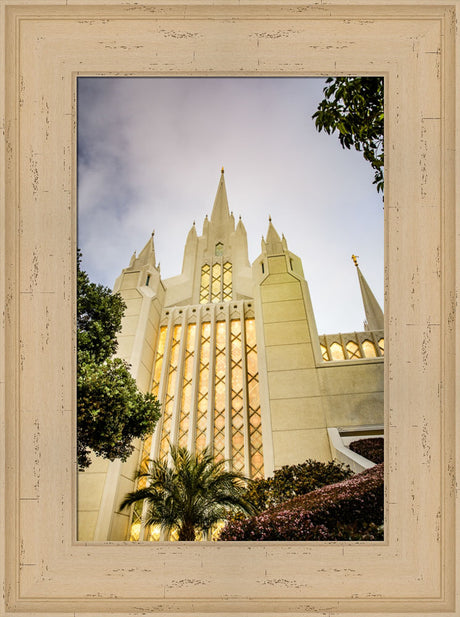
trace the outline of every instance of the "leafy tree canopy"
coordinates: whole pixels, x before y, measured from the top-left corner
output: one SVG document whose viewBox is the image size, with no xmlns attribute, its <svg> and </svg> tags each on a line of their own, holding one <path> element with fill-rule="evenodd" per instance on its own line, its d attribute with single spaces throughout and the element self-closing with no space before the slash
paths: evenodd
<svg viewBox="0 0 460 617">
<path fill-rule="evenodd" d="M 319 104 L 317 110 L 312 116 L 318 131 L 324 130 L 328 134 L 338 131 L 339 140 L 343 148 L 349 149 L 353 146 L 357 151 L 362 151 L 365 159 L 369 161 L 374 171 L 374 183 L 379 191 L 383 192 L 384 182 L 383 172 L 384 166 L 383 140 L 384 136 L 384 90 L 383 77 L 328 77 L 323 92 L 325 97 Z"/>
<path fill-rule="evenodd" d="M 148 469 L 139 472 L 138 477 L 146 479 L 146 486 L 126 495 L 120 507 L 123 509 L 136 502 L 146 500 L 148 504 L 148 525 L 160 524 L 164 530 L 178 529 L 180 541 L 194 541 L 197 531 L 208 532 L 216 523 L 226 519 L 230 511 L 239 511 L 250 515 L 255 511 L 249 500 L 245 497 L 246 487 L 244 476 L 237 472 L 225 471 L 225 461 L 216 462 L 208 450 L 191 454 L 186 448 L 171 446 L 171 465 L 166 461 L 155 460 L 149 461 Z"/>
<path fill-rule="evenodd" d="M 143 438 L 152 432 L 160 414 L 158 402 L 153 395 L 141 393 L 129 371 L 129 365 L 121 359 L 111 357 L 117 348 L 116 333 L 120 330 L 125 304 L 119 294 L 112 294 L 109 288 L 91 283 L 86 273 L 80 267 L 81 254 L 78 254 L 77 267 L 77 458 L 80 470 L 88 467 L 91 461 L 90 450 L 105 458 L 126 460 L 134 449 L 133 440 L 137 438 Z"/>
</svg>

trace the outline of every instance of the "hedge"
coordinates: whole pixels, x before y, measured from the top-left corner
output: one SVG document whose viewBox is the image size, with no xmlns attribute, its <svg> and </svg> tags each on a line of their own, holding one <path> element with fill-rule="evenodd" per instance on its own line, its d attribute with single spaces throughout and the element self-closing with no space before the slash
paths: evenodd
<svg viewBox="0 0 460 617">
<path fill-rule="evenodd" d="M 377 464 L 384 462 L 384 439 L 380 437 L 376 438 L 368 438 L 355 441 L 349 444 L 349 447 L 352 451 Z"/>
<path fill-rule="evenodd" d="M 383 540 L 384 490 L 383 463 L 341 482 L 326 486 L 290 500 L 257 515 L 240 520 L 230 520 L 221 532 L 219 539 L 224 541 L 275 540 Z"/>
</svg>

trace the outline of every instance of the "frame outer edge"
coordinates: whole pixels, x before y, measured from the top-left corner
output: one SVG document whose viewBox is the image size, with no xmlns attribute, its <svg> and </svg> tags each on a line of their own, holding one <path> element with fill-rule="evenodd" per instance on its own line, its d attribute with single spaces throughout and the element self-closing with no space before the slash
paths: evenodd
<svg viewBox="0 0 460 617">
<path fill-rule="evenodd" d="M 459 128 L 460 110 L 455 109 L 452 97 L 446 97 L 444 104 L 445 115 L 444 130 L 446 139 L 444 152 L 446 156 L 445 163 L 445 170 L 447 175 L 454 174 L 456 179 L 460 178 L 460 165 L 459 156 L 455 157 L 456 153 L 460 148 L 460 132 Z M 457 295 L 460 291 L 460 261 L 457 248 L 460 232 L 458 225 L 458 216 L 457 211 L 460 207 L 460 192 L 457 181 L 454 186 L 452 182 L 444 190 L 445 205 L 449 207 L 453 200 L 454 213 L 450 214 L 446 226 L 448 230 L 448 223 L 456 223 L 456 243 L 447 244 L 446 248 L 454 250 L 455 259 L 446 273 L 445 289 L 451 290 L 454 279 Z M 0 359 L 0 394 L 2 402 L 0 420 L 0 462 L 2 472 L 0 480 L 0 490 L 2 495 L 0 517 L 0 532 L 4 532 L 0 541 L 0 553 L 5 556 L 5 541 L 6 499 L 12 496 L 5 493 L 5 481 L 4 472 L 6 468 L 5 448 L 1 446 L 5 446 L 5 399 L 4 390 L 5 376 L 4 353 Z M 455 101 L 460 101 L 460 52 L 459 47 L 460 39 L 459 34 L 455 30 L 458 8 L 453 7 L 449 15 L 454 18 L 446 26 L 449 30 L 449 46 L 452 50 L 455 44 L 456 65 L 452 66 L 446 66 L 444 73 L 447 82 L 451 78 L 455 78 L 455 85 L 449 86 L 446 82 L 444 92 L 455 92 Z M 445 556 L 444 563 L 446 568 L 444 584 L 445 596 L 446 601 L 452 601 L 455 594 L 457 609 L 460 603 L 459 585 L 455 590 L 454 548 L 447 545 L 445 549 Z M 6 274 L 6 266 L 5 209 L 5 193 L 2 188 L 0 199 L 0 266 Z M 3 76 L 3 95 L 0 100 L 0 123 L 3 134 L 7 135 L 7 128 L 5 124 L 5 95 L 6 91 L 5 82 L 7 78 L 5 71 L 5 47 L 0 46 L 0 70 Z M 449 383 L 452 387 L 446 400 L 449 405 L 459 407 L 458 403 L 453 399 L 454 389 L 450 381 L 453 377 L 454 367 L 447 366 L 445 374 L 449 378 Z M 4 139 L 0 147 L 0 160 L 1 170 L 4 171 L 7 165 L 7 147 Z M 8 26 L 5 22 L 5 4 L 0 0 L 0 11 L 1 29 L 0 34 L 5 38 L 5 31 Z M 460 523 L 459 508 L 457 507 L 456 515 L 457 545 L 457 565 L 460 549 Z M 448 476 L 443 487 L 446 492 L 453 486 L 457 496 L 457 505 L 460 487 L 450 482 L 454 478 Z M 5 302 L 8 279 L 6 275 L 0 289 L 0 296 Z M 6 612 L 5 589 L 4 587 L 0 609 L 0 614 L 14 614 Z M 455 370 L 455 380 L 460 380 L 460 359 L 456 357 Z M 449 517 L 446 521 L 445 531 L 450 531 L 453 527 L 454 520 Z M 457 326 L 455 337 L 455 348 L 459 350 L 460 338 L 460 333 Z M 447 449 L 449 454 L 454 438 L 453 434 L 447 438 Z M 2 577 L 4 577 L 6 564 L 3 556 L 0 567 Z M 89 617 L 89 613 L 85 613 L 69 611 L 68 615 L 76 615 Z M 15 247 L 16 241 L 10 238 L 7 243 L 10 250 Z M 460 432 L 457 424 L 457 453 L 460 446 Z M 13 273 L 14 262 L 11 260 L 9 264 L 9 274 Z M 5 349 L 4 329 L 2 333 L 1 344 Z M 10 358 L 14 359 L 14 348 L 10 346 Z M 446 119 L 454 121 L 454 131 L 449 131 L 452 126 Z M 5 326 L 6 315 L 2 315 L 2 330 Z M 457 472 L 460 476 L 460 460 L 457 459 Z M 10 376 L 14 375 L 14 367 L 9 367 Z M 446 252 L 445 259 L 450 258 L 450 253 Z M 446 353 L 443 358 L 447 363 L 448 357 Z M 27 614 L 26 613 L 13 613 L 18 616 Z M 14 329 L 15 321 L 12 321 L 11 329 Z M 452 345 L 448 345 L 448 351 L 452 350 Z M 26 4 L 26 2 L 20 0 L 19 4 Z M 447 302 L 447 293 L 443 299 Z M 457 308 L 457 320 L 460 315 Z M 445 315 L 449 312 L 446 306 Z M 445 334 L 446 338 L 448 334 L 447 328 Z M 457 615 L 453 607 L 454 612 L 450 614 Z M 341 0 L 337 4 L 344 4 Z M 446 463 L 449 458 L 446 454 Z M 8 53 L 14 54 L 14 50 Z M 449 608 L 453 606 L 449 602 Z M 456 269 L 452 268 L 455 263 Z M 15 568 L 10 565 L 11 570 Z M 363 4 L 368 4 L 365 0 Z M 12 22 L 10 27 L 14 27 Z M 11 254 L 12 259 L 15 254 Z M 444 613 L 446 617 L 449 613 Z M 446 429 L 453 426 L 449 425 Z M 424 4 L 423 0 L 420 4 Z"/>
<path fill-rule="evenodd" d="M 0 602 L 0 612 L 6 613 L 5 582 L 6 567 L 5 556 L 5 517 L 6 513 L 5 476 L 4 472 L 6 463 L 5 452 L 6 433 L 5 428 L 5 335 L 5 311 L 3 307 L 1 319 L 0 338 L 0 470 L 0 556 L 0 574 L 2 582 L 2 594 Z M 5 83 L 5 23 L 5 6 L 0 3 L 0 39 L 2 43 L 0 47 L 0 74 L 2 78 L 0 102 L 0 124 L 2 136 L 0 147 L 0 178 L 6 178 L 6 147 L 5 138 L 6 134 L 5 99 L 6 92 Z M 0 270 L 1 274 L 0 279 L 0 305 L 5 308 L 5 288 L 6 284 L 5 269 L 5 206 L 5 193 L 3 188 L 0 192 Z"/>
</svg>

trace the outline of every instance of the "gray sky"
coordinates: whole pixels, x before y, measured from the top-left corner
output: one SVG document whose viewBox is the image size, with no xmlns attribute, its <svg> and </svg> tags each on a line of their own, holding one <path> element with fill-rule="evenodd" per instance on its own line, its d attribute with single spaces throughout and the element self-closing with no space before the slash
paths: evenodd
<svg viewBox="0 0 460 617">
<path fill-rule="evenodd" d="M 269 213 L 279 234 L 284 233 L 290 250 L 301 257 L 320 334 L 362 330 L 364 315 L 357 276 L 350 255 L 358 254 L 360 267 L 383 309 L 383 201 L 372 183 L 373 171 L 359 152 L 342 149 L 336 136 L 317 132 L 311 117 L 322 97 L 323 80 L 316 78 L 78 78 L 78 244 L 83 253 L 83 265 L 92 280 L 112 287 L 121 269 L 128 266 L 133 250 L 140 251 L 155 228 L 155 248 L 163 279 L 180 273 L 186 236 L 194 220 L 200 235 L 205 214 L 210 215 L 223 164 L 229 204 L 237 220 L 240 214 L 248 232 L 249 258 L 252 263 L 259 256 L 261 236 L 267 233 Z"/>
</svg>

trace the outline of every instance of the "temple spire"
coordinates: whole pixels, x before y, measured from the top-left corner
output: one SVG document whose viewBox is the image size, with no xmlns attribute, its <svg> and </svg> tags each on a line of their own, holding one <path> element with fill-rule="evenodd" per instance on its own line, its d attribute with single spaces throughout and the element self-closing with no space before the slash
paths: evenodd
<svg viewBox="0 0 460 617">
<path fill-rule="evenodd" d="M 220 180 L 219 183 L 215 199 L 211 216 L 211 220 L 212 224 L 217 225 L 221 225 L 226 223 L 230 217 L 229 209 L 224 176 L 224 168 L 222 167 Z"/>
<path fill-rule="evenodd" d="M 271 215 L 269 218 L 269 224 L 265 242 L 267 254 L 278 254 L 283 253 L 283 246 L 282 241 L 278 233 L 272 223 Z"/>
<path fill-rule="evenodd" d="M 156 260 L 155 256 L 154 243 L 154 231 L 152 231 L 151 236 L 137 258 L 135 263 L 137 267 L 149 264 L 155 267 Z"/>
<path fill-rule="evenodd" d="M 352 254 L 352 259 L 356 267 L 363 301 L 367 325 L 366 329 L 369 331 L 378 330 L 384 330 L 384 317 L 383 312 L 380 306 L 371 290 L 358 265 L 357 256 Z"/>
</svg>

